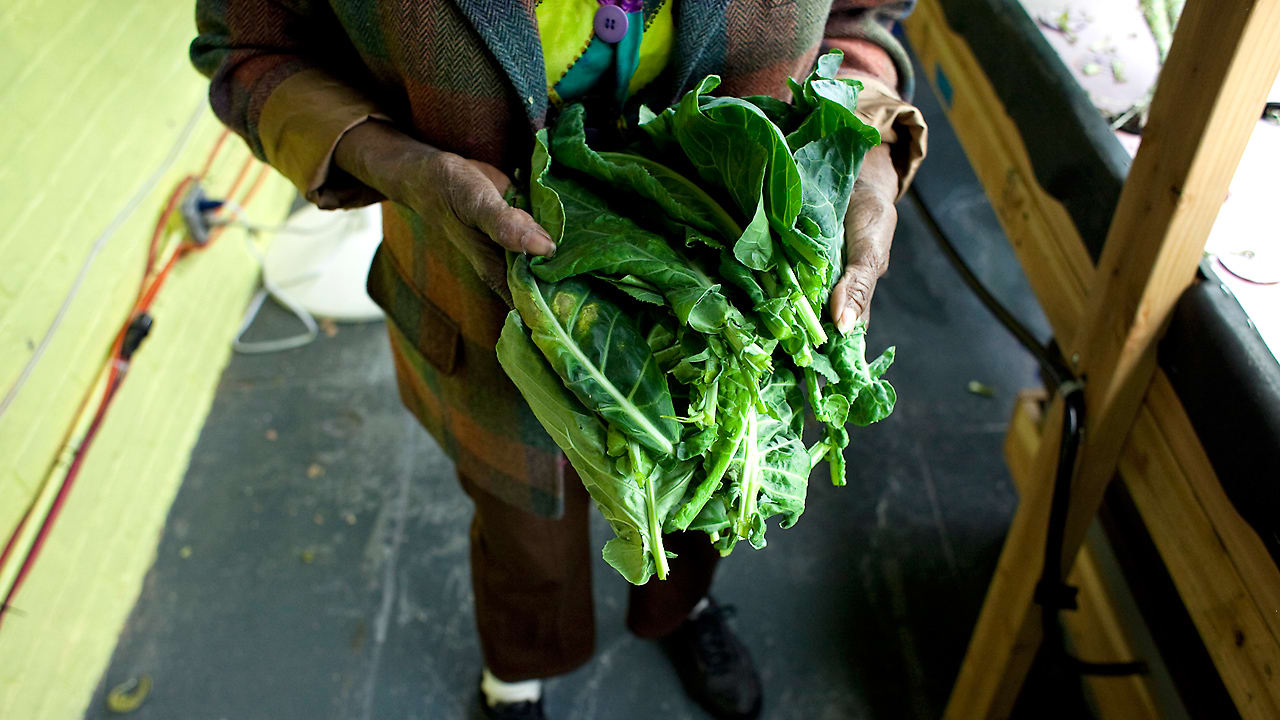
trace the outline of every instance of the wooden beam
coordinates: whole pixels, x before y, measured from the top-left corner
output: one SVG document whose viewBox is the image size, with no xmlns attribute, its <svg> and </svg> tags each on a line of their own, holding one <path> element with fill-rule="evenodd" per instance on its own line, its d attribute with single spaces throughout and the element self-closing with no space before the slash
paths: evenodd
<svg viewBox="0 0 1280 720">
<path fill-rule="evenodd" d="M 1084 312 L 1086 286 L 1095 268 L 1066 209 L 1039 186 L 1020 134 L 963 38 L 950 30 L 937 0 L 922 0 L 904 24 L 913 49 L 935 91 L 940 72 L 949 82 L 951 101 L 943 106 L 1006 234 L 1009 239 L 1057 337 L 1072 337 Z"/>
<path fill-rule="evenodd" d="M 1025 491 L 1025 486 L 1029 479 L 1041 439 L 1041 427 L 1044 421 L 1043 406 L 1048 403 L 1049 397 L 1047 391 L 1040 389 L 1022 390 L 1017 396 L 1003 446 L 1003 455 L 1016 489 L 1021 493 Z"/>
<path fill-rule="evenodd" d="M 1078 371 L 1087 378 L 1088 429 L 1080 454 L 1064 541 L 1064 567 L 1069 569 L 1111 477 L 1154 370 L 1154 345 L 1173 305 L 1192 278 L 1209 231 L 1267 93 L 1280 67 L 1280 46 L 1274 29 L 1280 26 L 1280 0 L 1218 2 L 1193 1 L 1185 9 L 1153 103 L 1150 122 L 1121 197 L 1088 298 L 1083 324 L 1066 348 Z M 1042 563 L 1040 558 L 1059 443 L 1054 416 L 1062 411 L 1055 401 L 1034 466 L 1034 481 L 1020 502 L 945 716 L 952 720 L 1007 717 L 1038 646 L 1039 620 L 1032 598 Z"/>
<path fill-rule="evenodd" d="M 1238 515 L 1222 521 L 1202 503 L 1197 491 L 1212 483 L 1221 489 L 1211 470 L 1206 474 L 1207 460 L 1185 464 L 1186 451 L 1174 450 L 1180 442 L 1191 441 L 1192 453 L 1200 446 L 1194 435 L 1186 437 L 1176 427 L 1189 424 L 1180 406 L 1170 406 L 1160 385 L 1167 387 L 1167 381 L 1156 381 L 1152 387 L 1129 436 L 1119 463 L 1120 474 L 1226 687 L 1242 717 L 1247 720 L 1280 719 L 1280 646 L 1269 625 L 1275 608 L 1259 608 L 1253 586 L 1277 575 L 1274 562 L 1261 577 L 1246 575 L 1225 536 L 1250 529 Z"/>
<path fill-rule="evenodd" d="M 1085 541 L 1067 583 L 1080 589 L 1079 610 L 1063 614 L 1064 625 L 1076 655 L 1090 659 L 1131 659 L 1137 657 L 1133 643 L 1114 604 L 1114 588 L 1106 581 L 1098 569 L 1093 546 Z M 1161 717 L 1147 678 L 1135 675 L 1118 677 L 1087 676 L 1084 681 L 1093 699 L 1100 720 L 1157 720 Z M 1040 441 L 1040 425 L 1043 421 L 1042 405 L 1047 399 L 1044 390 L 1031 390 L 1019 394 L 1004 446 L 1004 455 L 1015 485 L 1021 493 L 1031 478 L 1031 471 Z"/>
<path fill-rule="evenodd" d="M 1280 0 L 1213 2 L 1202 0 L 1186 5 L 1153 102 L 1149 123 L 1122 194 L 1091 289 L 1084 326 L 1066 349 L 1078 372 L 1086 376 L 1090 439 L 1084 447 L 1067 536 L 1067 550 L 1076 545 L 1094 514 L 1154 370 L 1154 349 L 1176 301 L 1193 279 L 1204 245 L 1268 93 L 1280 69 Z"/>
<path fill-rule="evenodd" d="M 1166 375 L 1157 370 L 1145 401 L 1156 421 L 1176 464 L 1213 528 L 1239 576 L 1246 579 L 1245 588 L 1267 625 L 1273 643 L 1280 644 L 1280 571 L 1260 537 L 1240 515 L 1226 493 L 1210 463 L 1208 457 Z"/>
</svg>

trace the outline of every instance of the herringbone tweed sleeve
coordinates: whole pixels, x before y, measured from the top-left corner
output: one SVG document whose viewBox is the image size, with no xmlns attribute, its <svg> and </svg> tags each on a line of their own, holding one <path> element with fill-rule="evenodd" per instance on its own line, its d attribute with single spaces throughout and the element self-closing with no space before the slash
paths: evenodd
<svg viewBox="0 0 1280 720">
<path fill-rule="evenodd" d="M 904 48 L 892 32 L 896 24 L 911 13 L 916 0 L 836 0 L 831 6 L 824 35 L 824 47 L 841 49 L 845 56 L 841 75 L 863 77 L 870 76 L 897 90 L 898 96 L 909 101 L 914 93 L 914 78 L 910 61 Z"/>
<path fill-rule="evenodd" d="M 210 100 L 214 111 L 225 124 L 243 137 L 256 156 L 266 161 L 291 180 L 310 201 L 327 208 L 367 204 L 382 199 L 377 193 L 344 175 L 345 181 L 325 185 L 333 148 L 346 130 L 371 117 L 387 119 L 374 103 L 354 88 L 371 84 L 351 75 L 362 68 L 346 33 L 326 3 L 319 0 L 198 0 L 196 7 L 197 36 L 189 49 L 194 66 L 211 79 Z"/>
</svg>

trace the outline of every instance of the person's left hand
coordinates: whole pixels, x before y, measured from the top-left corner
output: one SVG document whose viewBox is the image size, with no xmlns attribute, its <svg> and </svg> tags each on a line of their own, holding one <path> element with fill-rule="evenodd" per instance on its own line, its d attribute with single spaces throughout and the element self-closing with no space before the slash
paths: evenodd
<svg viewBox="0 0 1280 720">
<path fill-rule="evenodd" d="M 867 153 L 855 184 L 850 205 L 845 218 L 845 270 L 830 296 L 831 316 L 839 332 L 845 333 L 852 329 L 858 320 L 868 318 L 871 299 L 878 280 L 888 268 L 890 250 L 897 222 L 897 214 L 894 202 L 898 192 L 898 177 L 887 146 L 879 145 Z"/>
</svg>

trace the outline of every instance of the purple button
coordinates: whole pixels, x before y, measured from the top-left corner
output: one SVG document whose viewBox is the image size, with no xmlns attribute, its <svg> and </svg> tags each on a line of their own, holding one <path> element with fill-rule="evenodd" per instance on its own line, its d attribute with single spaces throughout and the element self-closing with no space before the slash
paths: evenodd
<svg viewBox="0 0 1280 720">
<path fill-rule="evenodd" d="M 602 5 L 597 11 L 594 17 L 594 26 L 595 34 L 606 43 L 615 44 L 625 37 L 628 27 L 628 20 L 626 12 L 616 5 Z"/>
</svg>

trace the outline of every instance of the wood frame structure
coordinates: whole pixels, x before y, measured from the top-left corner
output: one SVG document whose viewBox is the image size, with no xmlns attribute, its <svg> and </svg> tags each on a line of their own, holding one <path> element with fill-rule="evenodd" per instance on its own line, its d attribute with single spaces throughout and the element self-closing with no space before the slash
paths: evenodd
<svg viewBox="0 0 1280 720">
<path fill-rule="evenodd" d="M 926 70 L 941 69 L 950 82 L 951 104 L 946 111 L 1075 372 L 1085 379 L 1088 427 L 1080 452 L 1065 535 L 1063 566 L 1071 569 L 1110 480 L 1121 475 L 1236 706 L 1244 718 L 1280 718 L 1280 576 L 1280 572 L 1252 528 L 1236 513 L 1217 479 L 1182 406 L 1155 362 L 1155 346 L 1181 293 L 1191 284 L 1208 234 L 1280 64 L 1280 0 L 1188 1 L 1155 94 L 1143 141 L 1126 180 L 1099 262 L 1094 267 L 1066 210 L 1038 185 L 1020 135 L 964 39 L 949 29 L 938 0 L 922 0 L 905 26 L 913 47 Z M 1022 495 L 944 717 L 952 720 L 1008 717 L 1041 640 L 1039 613 L 1032 597 L 1040 572 L 1062 420 L 1062 402 L 1055 398 L 1039 418 L 1033 403 L 1019 403 L 1006 444 L 1006 456 Z M 1105 715 L 1129 718 L 1156 717 L 1150 697 L 1140 680 L 1093 687 Z M 1078 621 L 1090 624 L 1088 637 L 1107 636 L 1113 648 L 1125 645 L 1106 609 Z M 1093 573 L 1088 556 L 1076 573 Z"/>
</svg>

